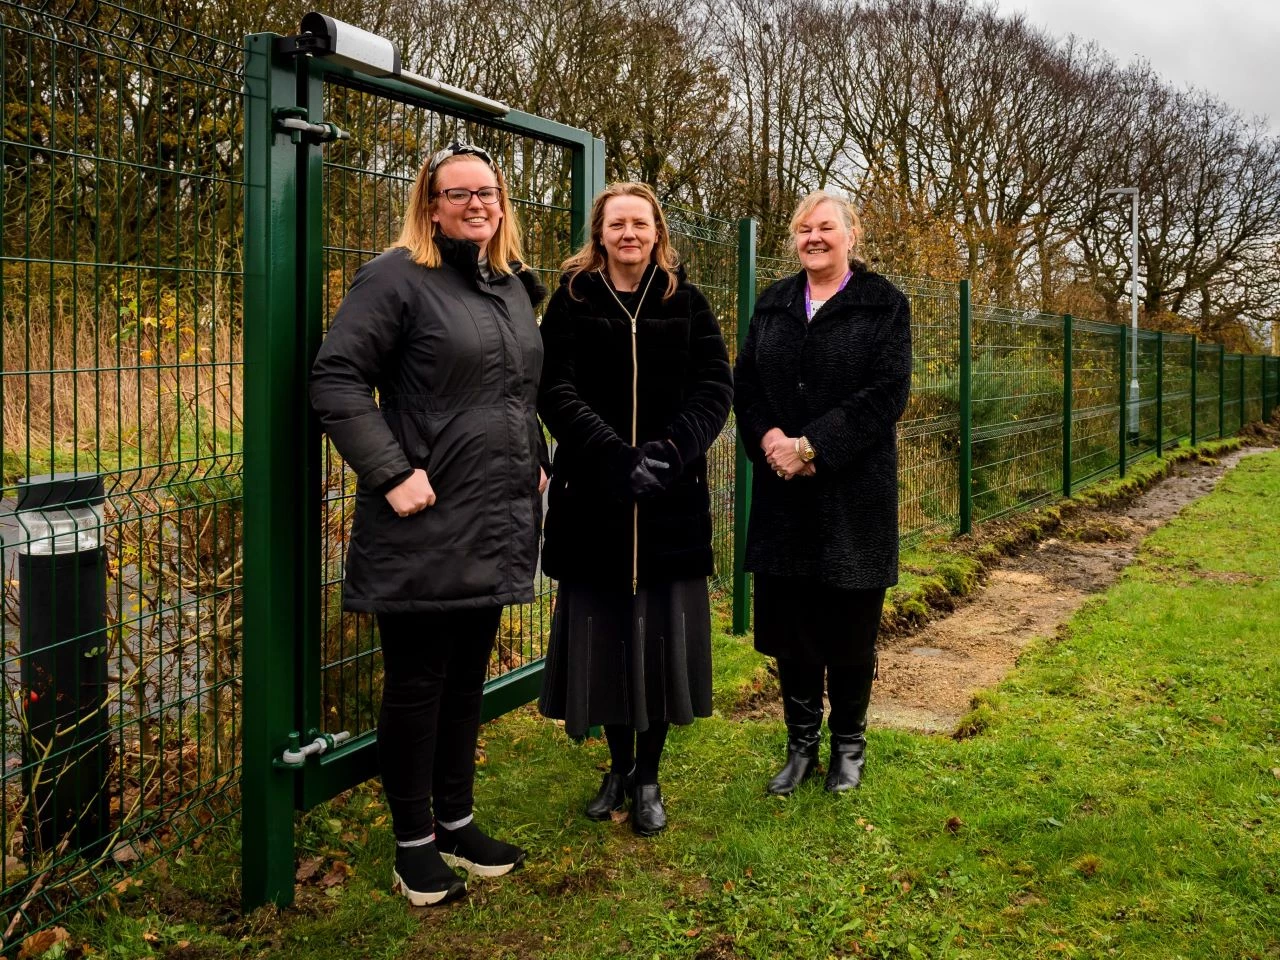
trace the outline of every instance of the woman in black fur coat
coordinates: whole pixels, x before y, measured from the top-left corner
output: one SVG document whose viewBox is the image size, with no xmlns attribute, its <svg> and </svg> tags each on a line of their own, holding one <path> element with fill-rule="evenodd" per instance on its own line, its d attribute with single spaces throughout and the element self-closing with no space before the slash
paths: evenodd
<svg viewBox="0 0 1280 960">
<path fill-rule="evenodd" d="M 898 533 L 896 423 L 907 403 L 912 369 L 909 302 L 887 279 L 868 270 L 858 256 L 862 228 L 849 202 L 819 190 L 800 202 L 790 228 L 803 271 L 770 286 L 760 297 L 735 369 L 735 412 L 742 442 L 755 465 L 745 567 L 754 573 L 755 644 L 758 651 L 776 657 L 788 734 L 787 763 L 767 786 L 770 793 L 787 795 L 817 770 L 825 675 L 830 711 L 831 753 L 825 788 L 836 793 L 859 786 L 864 763 L 866 718 L 875 671 L 875 645 L 885 591 L 898 577 Z"/>
<path fill-rule="evenodd" d="M 704 295 L 684 278 L 656 195 L 644 184 L 616 183 L 594 198 L 590 241 L 563 265 L 566 272 L 541 324 L 545 356 L 537 410 L 557 442 L 544 533 L 543 570 L 559 582 L 540 708 L 546 716 L 564 720 L 570 736 L 583 737 L 591 726 L 604 725 L 612 765 L 585 814 L 602 821 L 631 800 L 631 826 L 640 835 L 652 835 L 666 827 L 666 817 L 656 775 L 669 724 L 687 724 L 711 710 L 710 631 L 707 578 L 713 571 L 706 451 L 725 424 L 731 403 L 731 371 L 718 323 Z"/>
</svg>

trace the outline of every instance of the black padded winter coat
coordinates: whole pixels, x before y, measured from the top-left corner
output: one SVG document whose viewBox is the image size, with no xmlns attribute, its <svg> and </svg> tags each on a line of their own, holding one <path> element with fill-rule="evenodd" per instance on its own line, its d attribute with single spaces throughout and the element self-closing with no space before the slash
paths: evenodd
<svg viewBox="0 0 1280 960">
<path fill-rule="evenodd" d="M 760 297 L 735 368 L 735 416 L 746 452 L 755 464 L 745 564 L 749 571 L 788 576 L 809 576 L 841 589 L 872 589 L 892 586 L 898 579 L 898 495 L 896 423 L 906 407 L 913 370 L 908 299 L 884 277 L 856 267 L 853 278 L 805 322 L 805 272 L 774 283 Z M 777 426 L 789 437 L 807 436 L 817 452 L 815 476 L 783 480 L 770 469 L 759 445 L 765 433 Z"/>
<path fill-rule="evenodd" d="M 565 279 L 549 301 L 541 328 L 547 359 L 539 395 L 539 413 L 557 443 L 544 533 L 543 570 L 556 579 L 605 586 L 631 585 L 634 502 L 626 483 L 637 449 L 631 445 L 632 372 L 630 323 L 598 273 L 579 275 L 571 293 Z M 667 276 L 659 271 L 641 305 L 636 338 L 638 364 L 637 443 L 671 440 L 678 452 L 679 476 L 664 493 L 639 501 L 639 581 L 649 583 L 711 575 L 713 571 L 706 452 L 726 422 L 733 394 L 731 372 L 719 325 L 707 300 L 680 272 L 677 290 L 664 301 Z M 644 289 L 655 266 L 639 284 Z"/>
<path fill-rule="evenodd" d="M 526 270 L 485 281 L 478 269 L 476 244 L 437 236 L 444 264 L 432 270 L 415 263 L 404 248 L 391 249 L 360 268 L 315 359 L 310 382 L 311 401 L 335 447 L 359 477 L 354 522 L 347 548 L 343 597 L 346 610 L 379 612 L 438 611 L 531 601 L 542 507 L 538 487 L 542 437 L 534 409 L 544 353 L 532 308 L 545 294 Z M 435 505 L 408 517 L 398 517 L 383 495 L 417 468 L 424 468 L 437 497 Z"/>
</svg>

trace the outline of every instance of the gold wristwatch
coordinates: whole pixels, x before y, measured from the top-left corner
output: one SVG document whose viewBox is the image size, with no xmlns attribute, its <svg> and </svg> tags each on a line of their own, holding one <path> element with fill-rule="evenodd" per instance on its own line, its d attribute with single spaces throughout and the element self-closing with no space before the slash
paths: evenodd
<svg viewBox="0 0 1280 960">
<path fill-rule="evenodd" d="M 806 436 L 799 437 L 799 451 L 801 458 L 804 462 L 812 462 L 816 456 L 816 451 Z"/>
</svg>

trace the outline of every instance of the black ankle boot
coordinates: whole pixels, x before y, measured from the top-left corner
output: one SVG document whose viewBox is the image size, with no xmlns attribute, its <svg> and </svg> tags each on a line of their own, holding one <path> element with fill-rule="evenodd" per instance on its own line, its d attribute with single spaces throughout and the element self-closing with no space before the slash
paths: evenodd
<svg viewBox="0 0 1280 960">
<path fill-rule="evenodd" d="M 613 812 L 624 809 L 626 802 L 632 791 L 633 787 L 631 776 L 612 772 L 604 775 L 598 792 L 585 808 L 585 814 L 588 819 L 599 821 L 608 820 Z"/>
<path fill-rule="evenodd" d="M 803 782 L 815 774 L 818 766 L 817 748 L 816 741 L 811 749 L 796 750 L 789 741 L 788 747 L 787 760 L 783 767 L 770 781 L 767 786 L 767 792 L 773 795 L 789 795 Z"/>
<path fill-rule="evenodd" d="M 786 763 L 767 785 L 767 792 L 774 795 L 789 795 L 803 782 L 817 772 L 817 762 L 823 707 L 822 692 L 823 670 L 822 665 L 794 664 L 789 661 L 779 660 L 779 677 L 788 736 Z"/>
<path fill-rule="evenodd" d="M 831 756 L 824 788 L 829 792 L 838 793 L 857 788 L 861 780 L 865 759 L 865 737 L 862 733 L 850 736 L 841 736 L 833 734 L 831 740 Z"/>
<path fill-rule="evenodd" d="M 631 809 L 630 820 L 633 832 L 642 836 L 653 836 L 665 829 L 667 820 L 659 786 L 655 784 L 639 784 L 635 786 Z"/>
<path fill-rule="evenodd" d="M 869 664 L 828 668 L 828 676 L 831 711 L 828 723 L 831 735 L 831 756 L 825 787 L 829 792 L 838 793 L 857 788 L 861 782 L 865 761 L 867 715 L 875 672 L 875 661 Z"/>
</svg>

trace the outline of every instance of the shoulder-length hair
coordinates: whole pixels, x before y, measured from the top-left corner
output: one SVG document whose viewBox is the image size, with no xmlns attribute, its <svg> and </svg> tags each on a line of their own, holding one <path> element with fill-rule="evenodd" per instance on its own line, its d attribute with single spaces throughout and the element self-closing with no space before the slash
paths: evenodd
<svg viewBox="0 0 1280 960">
<path fill-rule="evenodd" d="M 647 200 L 652 209 L 656 231 L 656 238 L 650 261 L 667 273 L 667 284 L 663 299 L 669 298 L 676 290 L 678 283 L 679 256 L 671 241 L 669 228 L 664 213 L 653 189 L 646 184 L 634 182 L 616 182 L 609 185 L 594 198 L 590 216 L 590 235 L 588 241 L 577 251 L 562 263 L 562 270 L 569 274 L 568 283 L 570 295 L 576 297 L 572 284 L 581 274 L 603 270 L 607 264 L 607 256 L 603 241 L 603 234 L 606 202 L 614 197 L 633 196 Z"/>
<path fill-rule="evenodd" d="M 439 171 L 450 164 L 464 160 L 485 163 L 484 159 L 472 153 L 461 153 L 444 159 L 432 171 L 429 157 L 424 161 L 410 190 L 402 230 L 393 247 L 402 247 L 408 250 L 414 261 L 429 268 L 438 268 L 442 262 L 440 252 L 435 240 L 436 226 L 430 218 L 441 198 L 436 196 Z M 512 261 L 523 266 L 524 260 L 519 226 L 514 214 L 505 179 L 500 168 L 495 163 L 486 163 L 494 173 L 500 193 L 502 220 L 488 243 L 485 251 L 490 268 L 497 274 L 512 274 Z"/>
<path fill-rule="evenodd" d="M 862 246 L 864 234 L 862 223 L 855 207 L 845 198 L 820 189 L 810 193 L 801 200 L 791 218 L 789 227 L 790 239 L 793 252 L 798 252 L 796 241 L 797 233 L 801 223 L 812 214 L 819 205 L 825 202 L 830 203 L 842 221 L 851 239 L 849 258 L 850 266 L 857 265 L 865 267 L 865 260 L 862 254 Z"/>
</svg>

